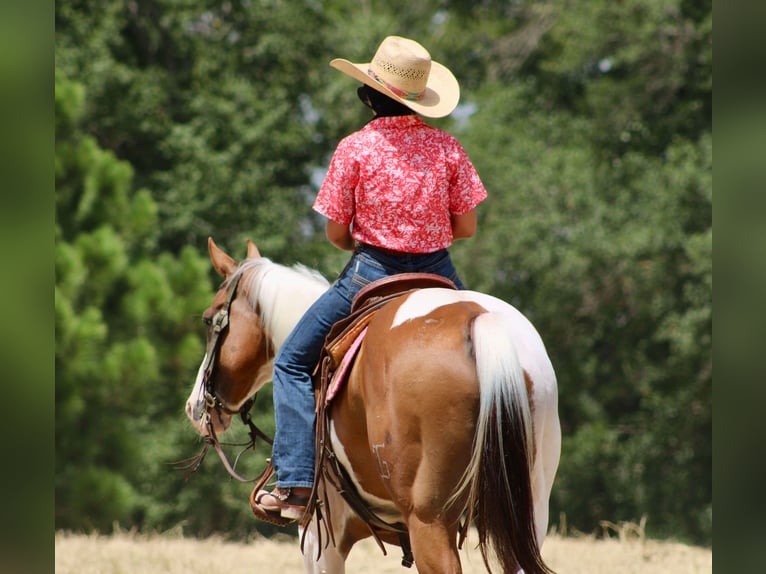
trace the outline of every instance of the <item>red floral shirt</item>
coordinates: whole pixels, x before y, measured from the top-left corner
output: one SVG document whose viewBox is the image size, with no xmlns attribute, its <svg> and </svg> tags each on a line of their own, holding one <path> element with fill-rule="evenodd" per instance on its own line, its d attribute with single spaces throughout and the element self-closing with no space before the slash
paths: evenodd
<svg viewBox="0 0 766 574">
<path fill-rule="evenodd" d="M 486 198 L 487 193 L 465 151 L 455 138 L 442 130 L 429 126 L 417 115 L 376 118 L 360 130 L 344 138 L 338 145 L 313 207 L 317 212 L 342 225 L 352 224 L 352 237 L 361 243 L 409 253 L 430 253 L 447 247 L 452 244 L 451 214 L 466 214 Z"/>
</svg>

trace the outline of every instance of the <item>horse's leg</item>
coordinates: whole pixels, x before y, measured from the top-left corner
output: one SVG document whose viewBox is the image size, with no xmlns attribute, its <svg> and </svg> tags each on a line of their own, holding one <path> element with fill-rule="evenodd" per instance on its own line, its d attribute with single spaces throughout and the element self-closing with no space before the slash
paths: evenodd
<svg viewBox="0 0 766 574">
<path fill-rule="evenodd" d="M 456 543 L 456 532 L 450 530 L 443 523 L 422 520 L 413 514 L 408 518 L 408 526 L 415 564 L 419 574 L 460 574 L 462 571 Z"/>
<path fill-rule="evenodd" d="M 459 471 L 465 466 L 465 457 L 461 452 L 468 452 L 471 436 L 466 433 L 466 440 L 436 414 L 434 409 L 425 409 L 431 416 L 420 418 L 418 431 L 423 441 L 415 448 L 410 448 L 412 459 L 404 466 L 417 469 L 411 487 L 407 488 L 406 472 L 402 475 L 393 473 L 392 487 L 403 502 L 409 499 L 412 510 L 406 517 L 414 559 L 419 574 L 458 574 L 462 572 L 457 546 L 457 532 L 458 516 L 454 508 L 450 508 L 449 498 L 460 477 Z M 453 413 L 457 428 L 462 428 L 460 417 Z M 420 405 L 427 406 L 428 402 L 422 395 Z M 442 437 L 437 439 L 437 433 Z"/>
<path fill-rule="evenodd" d="M 320 547 L 320 539 L 317 532 L 316 520 L 313 520 L 305 533 L 305 541 L 303 529 L 300 529 L 299 536 L 299 540 L 304 540 L 303 553 L 303 559 L 307 574 L 345 574 L 345 564 L 346 556 L 342 554 L 332 543 L 326 544 L 327 540 L 323 538 Z"/>
<path fill-rule="evenodd" d="M 471 446 L 472 434 L 463 431 L 471 426 L 471 410 L 465 403 L 457 408 L 442 406 L 441 410 L 432 402 L 438 393 L 428 392 L 417 396 L 413 403 L 421 407 L 428 416 L 416 417 L 411 411 L 405 420 L 416 421 L 419 444 L 410 438 L 409 461 L 402 457 L 403 462 L 392 475 L 392 488 L 403 501 L 409 498 L 412 510 L 406 517 L 415 563 L 420 574 L 438 573 L 457 574 L 462 572 L 457 546 L 457 534 L 458 514 L 454 507 L 450 507 L 449 500 L 466 464 L 466 458 Z M 452 384 L 446 375 L 440 382 L 447 388 Z M 411 487 L 408 486 L 411 469 L 417 469 L 412 478 Z M 404 408 L 400 402 L 398 412 L 404 414 Z M 406 442 L 401 438 L 402 451 Z"/>
<path fill-rule="evenodd" d="M 366 524 L 359 519 L 354 512 L 347 504 L 339 492 L 330 486 L 324 493 L 322 498 L 323 508 L 323 520 L 332 520 L 332 537 L 325 522 L 318 524 L 316 519 L 312 520 L 307 528 L 303 552 L 304 562 L 307 574 L 345 574 L 345 562 L 353 547 L 358 541 L 370 536 L 370 531 Z M 393 543 L 392 539 L 385 542 Z M 303 536 L 303 529 L 299 535 Z"/>
</svg>

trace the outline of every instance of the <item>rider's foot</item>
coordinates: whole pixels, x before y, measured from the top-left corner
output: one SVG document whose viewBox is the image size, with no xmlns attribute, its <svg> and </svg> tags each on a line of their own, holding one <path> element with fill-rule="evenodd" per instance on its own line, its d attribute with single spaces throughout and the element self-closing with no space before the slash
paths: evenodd
<svg viewBox="0 0 766 574">
<path fill-rule="evenodd" d="M 283 488 L 277 487 L 271 492 L 264 490 L 259 491 L 255 497 L 255 506 L 267 515 L 267 517 L 275 518 L 280 517 L 289 521 L 300 520 L 303 516 L 307 506 L 312 489 L 307 487 L 299 487 Z M 257 511 L 256 516 L 268 520 L 268 518 L 261 517 Z"/>
</svg>

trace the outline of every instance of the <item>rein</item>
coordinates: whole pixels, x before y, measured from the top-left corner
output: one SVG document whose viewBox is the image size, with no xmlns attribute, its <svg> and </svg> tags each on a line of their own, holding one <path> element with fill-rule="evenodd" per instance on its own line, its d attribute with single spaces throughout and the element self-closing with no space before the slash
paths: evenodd
<svg viewBox="0 0 766 574">
<path fill-rule="evenodd" d="M 217 395 L 213 379 L 213 375 L 223 335 L 229 324 L 229 312 L 242 274 L 236 274 L 227 287 L 227 294 L 225 302 L 212 318 L 211 324 L 212 334 L 208 342 L 203 367 L 204 402 L 195 407 L 194 418 L 206 417 L 207 434 L 202 451 L 193 457 L 174 463 L 181 470 L 197 471 L 205 457 L 210 446 L 213 446 L 227 472 L 235 479 L 242 482 L 253 482 L 261 478 L 246 479 L 236 472 L 235 468 L 241 454 L 248 449 L 254 449 L 258 438 L 270 445 L 274 442 L 253 423 L 250 411 L 255 401 L 255 395 L 249 399 L 237 410 L 230 409 Z M 212 418 L 214 410 L 220 421 L 224 413 L 233 416 L 239 414 L 242 422 L 249 427 L 249 441 L 231 464 L 215 432 Z"/>
<path fill-rule="evenodd" d="M 249 441 L 235 459 L 233 465 L 229 460 L 222 448 L 221 444 L 216 435 L 213 427 L 212 420 L 209 415 L 206 425 L 208 431 L 208 435 L 205 439 L 206 443 L 201 454 L 203 458 L 210 445 L 213 446 L 223 465 L 232 478 L 244 483 L 255 482 L 263 475 L 250 479 L 245 478 L 236 472 L 235 468 L 241 454 L 247 450 L 254 449 L 258 437 L 271 446 L 274 442 L 254 424 L 249 412 L 254 402 L 254 397 L 247 401 L 239 412 L 242 421 L 249 426 Z"/>
</svg>

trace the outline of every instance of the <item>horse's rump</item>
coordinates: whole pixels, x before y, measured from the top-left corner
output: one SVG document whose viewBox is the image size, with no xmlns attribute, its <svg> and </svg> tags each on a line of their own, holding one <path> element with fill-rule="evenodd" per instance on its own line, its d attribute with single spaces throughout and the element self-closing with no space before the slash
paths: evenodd
<svg viewBox="0 0 766 574">
<path fill-rule="evenodd" d="M 530 560 L 526 555 L 536 549 L 529 471 L 534 450 L 526 385 L 530 384 L 517 360 L 509 329 L 513 316 L 480 304 L 471 292 L 430 289 L 402 296 L 381 308 L 368 324 L 367 334 L 345 390 L 333 407 L 333 441 L 359 492 L 372 508 L 390 520 L 411 524 L 414 518 L 423 523 L 440 522 L 454 536 L 469 497 L 477 505 L 473 476 L 486 476 L 487 468 L 470 468 L 475 445 L 482 437 L 476 432 L 483 392 L 477 375 L 475 323 L 480 316 L 497 318 L 480 342 L 483 347 L 499 344 L 498 353 L 513 354 L 512 367 L 502 367 L 508 362 L 504 356 L 493 357 L 479 371 L 497 371 L 505 379 L 510 369 L 517 380 L 512 385 L 487 391 L 507 398 L 516 410 L 504 417 L 505 433 L 482 447 L 501 448 L 503 437 L 515 451 L 514 470 L 527 478 L 510 477 L 516 492 L 524 492 L 524 499 L 516 502 L 514 527 L 532 540 L 526 548 L 515 546 L 505 560 L 513 560 L 518 552 L 526 563 Z M 497 529 L 497 524 L 483 525 L 489 533 Z M 503 453 L 492 464 L 502 464 Z M 509 518 L 508 513 L 495 518 Z M 509 551 L 501 545 L 500 553 Z"/>
</svg>

